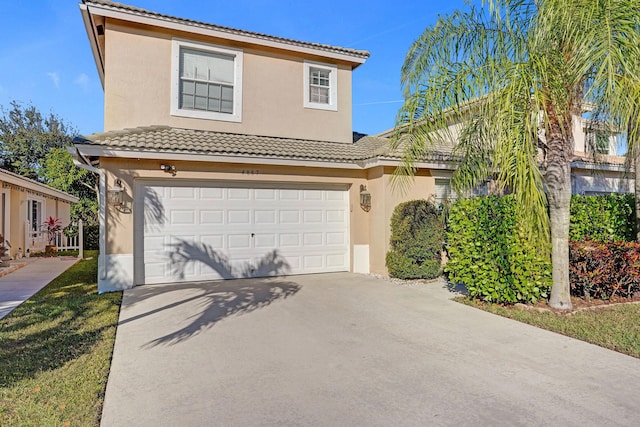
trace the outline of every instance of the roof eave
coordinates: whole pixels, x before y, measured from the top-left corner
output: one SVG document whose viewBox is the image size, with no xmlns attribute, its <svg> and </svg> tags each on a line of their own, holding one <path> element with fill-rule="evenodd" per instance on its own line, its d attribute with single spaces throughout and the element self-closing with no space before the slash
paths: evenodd
<svg viewBox="0 0 640 427">
<path fill-rule="evenodd" d="M 95 26 L 93 22 L 92 16 L 86 4 L 80 2 L 79 6 L 87 35 L 101 83 L 103 89 L 104 91 L 104 76 L 105 72 L 104 67 L 104 56 L 99 44 Z"/>
<path fill-rule="evenodd" d="M 365 62 L 369 56 L 369 52 L 359 51 L 350 54 L 346 52 L 332 51 L 328 48 L 324 48 L 320 46 L 304 46 L 304 42 L 297 44 L 295 40 L 290 41 L 271 39 L 267 36 L 261 36 L 243 32 L 239 29 L 237 33 L 230 31 L 224 31 L 220 28 L 206 28 L 204 23 L 198 25 L 194 22 L 175 22 L 181 19 L 176 17 L 174 22 L 168 18 L 163 19 L 158 16 L 151 16 L 152 12 L 144 13 L 118 9 L 112 6 L 88 2 L 80 5 L 82 10 L 84 8 L 89 16 L 89 24 L 91 20 L 91 15 L 95 15 L 152 26 L 230 40 L 242 43 L 257 45 L 323 57 L 350 63 L 354 69 Z M 95 35 L 87 29 L 92 45 L 97 42 Z"/>
<path fill-rule="evenodd" d="M 35 191 L 72 203 L 76 203 L 80 200 L 78 198 L 62 191 L 53 188 L 30 179 L 8 171 L 0 169 L 0 181 L 26 188 L 30 190 Z"/>
</svg>

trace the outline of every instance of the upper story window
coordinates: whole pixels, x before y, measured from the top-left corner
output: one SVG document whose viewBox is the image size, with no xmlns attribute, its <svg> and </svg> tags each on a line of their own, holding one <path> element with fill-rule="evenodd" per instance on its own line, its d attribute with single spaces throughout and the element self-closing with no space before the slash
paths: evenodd
<svg viewBox="0 0 640 427">
<path fill-rule="evenodd" d="M 305 61 L 304 64 L 304 107 L 337 111 L 337 66 L 329 64 L 323 64 Z"/>
<path fill-rule="evenodd" d="M 208 119 L 240 122 L 242 109 L 242 51 L 210 45 L 179 40 L 174 39 L 172 55 L 172 88 L 171 115 Z"/>
<path fill-rule="evenodd" d="M 586 150 L 588 153 L 606 155 L 611 154 L 611 141 L 610 136 L 606 133 L 599 131 L 587 129 L 584 129 L 585 133 L 585 140 Z"/>
</svg>

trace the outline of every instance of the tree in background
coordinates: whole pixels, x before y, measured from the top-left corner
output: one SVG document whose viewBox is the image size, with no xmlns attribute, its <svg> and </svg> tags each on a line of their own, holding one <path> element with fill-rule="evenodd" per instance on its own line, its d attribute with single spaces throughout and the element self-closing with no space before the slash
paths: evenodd
<svg viewBox="0 0 640 427">
<path fill-rule="evenodd" d="M 83 220 L 87 236 L 87 248 L 95 247 L 98 225 L 97 211 L 98 207 L 96 177 L 90 172 L 74 165 L 71 154 L 65 149 L 71 145 L 77 130 L 52 112 L 47 116 L 43 116 L 34 105 L 23 105 L 12 100 L 9 110 L 0 106 L 0 154 L 4 161 L 0 167 L 10 171 L 45 184 L 78 197 L 80 201 L 71 207 L 71 221 Z"/>
<path fill-rule="evenodd" d="M 518 210 L 526 213 L 534 241 L 541 249 L 551 248 L 553 283 L 549 304 L 560 309 L 570 309 L 568 244 L 571 191 L 571 162 L 573 158 L 573 117 L 581 117 L 587 103 L 596 109 L 592 115 L 615 129 L 616 124 L 628 123 L 634 111 L 634 101 L 624 92 L 637 85 L 640 56 L 640 1 L 634 0 L 483 0 L 482 5 L 441 17 L 434 26 L 428 28 L 411 46 L 402 69 L 402 82 L 405 89 L 405 102 L 398 115 L 395 146 L 406 145 L 402 166 L 398 170 L 398 174 L 411 175 L 415 170 L 414 165 L 432 145 L 442 141 L 457 141 L 456 153 L 463 160 L 453 177 L 452 184 L 459 190 L 476 186 L 493 174 L 497 185 L 514 193 Z M 460 121 L 460 128 L 451 129 L 453 121 Z"/>
</svg>

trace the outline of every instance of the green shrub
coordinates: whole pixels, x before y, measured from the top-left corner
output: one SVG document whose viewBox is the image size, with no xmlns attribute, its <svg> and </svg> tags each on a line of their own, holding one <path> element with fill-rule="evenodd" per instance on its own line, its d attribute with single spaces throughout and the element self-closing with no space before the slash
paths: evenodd
<svg viewBox="0 0 640 427">
<path fill-rule="evenodd" d="M 640 244 L 635 242 L 612 242 L 600 243 L 588 240 L 579 242 L 570 242 L 570 265 L 569 270 L 571 291 L 573 295 L 588 299 L 592 297 L 600 299 L 610 299 L 615 296 L 631 298 L 635 294 L 640 293 Z"/>
<path fill-rule="evenodd" d="M 571 201 L 571 211 L 570 240 L 577 241 L 588 239 L 599 242 L 614 241 L 635 241 L 635 227 L 634 206 L 635 200 L 633 194 L 611 194 L 607 195 L 590 196 L 574 195 Z"/>
<path fill-rule="evenodd" d="M 507 303 L 524 302 L 534 302 L 541 298 L 546 298 L 551 285 L 551 267 L 549 258 L 539 252 L 522 227 L 522 217 L 517 210 L 512 196 L 501 197 L 491 196 L 457 200 L 449 209 L 446 234 L 449 259 L 445 269 L 449 276 L 449 280 L 455 283 L 462 283 L 466 286 L 471 297 L 493 302 Z"/>
<path fill-rule="evenodd" d="M 391 277 L 406 279 L 425 278 L 429 279 L 437 277 L 441 272 L 441 255 L 444 238 L 444 227 L 442 218 L 434 204 L 426 200 L 415 200 L 399 204 L 395 209 L 391 219 L 391 248 L 386 257 L 386 264 Z"/>
</svg>

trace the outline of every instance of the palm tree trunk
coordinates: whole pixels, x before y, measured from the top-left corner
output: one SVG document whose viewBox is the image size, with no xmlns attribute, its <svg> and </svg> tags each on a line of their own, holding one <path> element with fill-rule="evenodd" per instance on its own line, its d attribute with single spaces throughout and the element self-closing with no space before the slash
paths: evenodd
<svg viewBox="0 0 640 427">
<path fill-rule="evenodd" d="M 547 180 L 552 251 L 552 274 L 553 284 L 549 304 L 552 308 L 563 309 L 571 309 L 569 273 L 569 248 L 568 244 L 570 215 L 571 185 L 570 165 L 567 164 L 556 172 L 553 177 L 556 182 L 552 183 Z"/>
<path fill-rule="evenodd" d="M 569 248 L 568 244 L 569 236 L 571 189 L 571 180 L 572 134 L 564 132 L 553 104 L 548 103 L 547 108 L 548 125 L 546 130 L 547 140 L 547 165 L 545 175 L 549 211 L 552 251 L 552 275 L 553 283 L 549 303 L 551 307 L 559 309 L 571 309 L 569 273 Z M 570 118 L 564 123 L 570 123 Z"/>
</svg>

